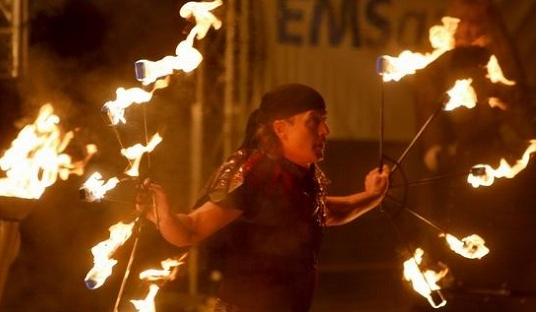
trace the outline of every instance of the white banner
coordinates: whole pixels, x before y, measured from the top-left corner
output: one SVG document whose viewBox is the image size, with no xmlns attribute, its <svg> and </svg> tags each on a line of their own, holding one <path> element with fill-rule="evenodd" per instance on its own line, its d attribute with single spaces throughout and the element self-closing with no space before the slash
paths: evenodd
<svg viewBox="0 0 555 312">
<path fill-rule="evenodd" d="M 444 1 L 436 0 L 414 1 L 366 0 L 265 0 L 260 8 L 263 12 L 263 30 L 255 30 L 255 35 L 263 34 L 265 56 L 263 66 L 263 82 L 260 88 L 267 90 L 282 83 L 299 82 L 312 86 L 323 94 L 328 106 L 328 119 L 332 132 L 331 137 L 337 139 L 378 139 L 378 113 L 381 85 L 381 81 L 375 71 L 375 60 L 381 54 L 396 55 L 405 49 L 423 52 L 432 50 L 428 40 L 428 28 L 439 23 L 445 7 Z M 411 92 L 403 83 L 388 82 L 386 87 L 385 134 L 387 141 L 405 141 L 410 139 L 415 131 L 414 110 Z"/>
</svg>

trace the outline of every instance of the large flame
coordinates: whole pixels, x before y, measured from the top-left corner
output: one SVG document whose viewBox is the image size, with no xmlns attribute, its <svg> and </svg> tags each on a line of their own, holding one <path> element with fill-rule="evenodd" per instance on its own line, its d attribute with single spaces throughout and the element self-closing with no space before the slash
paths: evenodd
<svg viewBox="0 0 555 312">
<path fill-rule="evenodd" d="M 142 60 L 136 61 L 136 73 L 137 79 L 143 83 L 143 85 L 147 85 L 155 81 L 159 78 L 172 74 L 174 70 L 179 70 L 187 73 L 192 71 L 197 68 L 203 59 L 202 54 L 193 46 L 195 37 L 198 41 L 204 38 L 210 27 L 217 29 L 221 28 L 222 23 L 211 11 L 222 5 L 222 0 L 217 0 L 210 2 L 188 2 L 183 5 L 180 10 L 180 15 L 184 18 L 195 18 L 196 24 L 189 33 L 185 40 L 179 43 L 175 50 L 176 56 L 167 56 L 157 61 Z"/>
<path fill-rule="evenodd" d="M 516 82 L 505 78 L 501 68 L 495 55 L 491 55 L 491 56 L 486 66 L 487 70 L 487 73 L 486 78 L 491 79 L 489 80 L 493 83 L 501 82 L 500 83 L 511 86 L 516 84 Z"/>
<path fill-rule="evenodd" d="M 111 258 L 119 247 L 123 245 L 131 235 L 135 224 L 135 221 L 128 224 L 120 222 L 109 227 L 110 237 L 106 240 L 99 243 L 90 250 L 94 258 L 93 260 L 94 266 L 88 273 L 85 278 L 85 283 L 89 289 L 95 289 L 101 287 L 105 281 L 112 273 L 112 269 L 115 264 L 117 264 L 117 260 Z"/>
<path fill-rule="evenodd" d="M 472 79 L 461 79 L 456 81 L 454 87 L 447 91 L 447 93 L 449 96 L 449 101 L 444 105 L 444 110 L 449 111 L 453 110 L 456 108 L 464 106 L 470 109 L 476 106 L 477 98 L 476 92 L 472 86 Z"/>
<path fill-rule="evenodd" d="M 149 289 L 149 291 L 145 299 L 139 300 L 130 300 L 130 301 L 138 312 L 154 312 L 156 311 L 155 304 L 155 298 L 160 288 L 158 285 L 154 284 L 150 284 Z"/>
<path fill-rule="evenodd" d="M 448 234 L 444 234 L 446 240 L 449 246 L 453 251 L 462 256 L 469 259 L 480 259 L 489 253 L 489 249 L 485 245 L 485 241 L 479 235 L 475 234 L 465 237 L 461 240 L 452 235 L 447 233 Z"/>
<path fill-rule="evenodd" d="M 73 137 L 73 132 L 62 133 L 59 127 L 60 118 L 55 114 L 52 105 L 46 104 L 41 107 L 37 118 L 33 123 L 24 127 L 20 132 L 9 148 L 0 159 L 0 169 L 5 172 L 5 177 L 0 178 L 0 196 L 34 199 L 40 198 L 46 188 L 54 184 L 59 176 L 62 180 L 66 180 L 70 174 L 82 175 L 84 167 L 92 155 L 97 152 L 96 145 L 87 145 L 87 155 L 84 160 L 73 162 L 70 156 L 63 152 Z"/>
<path fill-rule="evenodd" d="M 124 174 L 135 177 L 139 176 L 139 170 L 140 162 L 144 153 L 148 153 L 152 152 L 157 145 L 162 141 L 162 137 L 157 132 L 150 140 L 146 146 L 140 144 L 136 144 L 128 148 L 121 149 L 121 154 L 128 159 L 133 161 L 131 167 Z"/>
<path fill-rule="evenodd" d="M 108 181 L 104 181 L 101 174 L 95 171 L 87 180 L 83 185 L 82 190 L 86 191 L 86 199 L 89 201 L 96 201 L 100 200 L 105 196 L 106 192 L 115 188 L 120 181 L 117 177 L 111 177 Z"/>
<path fill-rule="evenodd" d="M 428 270 L 422 272 L 419 267 L 421 263 L 424 252 L 421 248 L 417 248 L 414 253 L 414 256 L 404 262 L 403 267 L 404 265 L 404 279 L 412 283 L 412 287 L 420 294 L 428 300 L 432 307 L 437 308 L 444 306 L 446 303 L 445 299 L 440 302 L 435 302 L 432 297 L 432 291 L 439 290 L 440 288 L 437 284 L 438 281 L 448 274 L 448 270 L 446 267 L 439 272 Z"/>
<path fill-rule="evenodd" d="M 496 178 L 512 178 L 525 169 L 528 164 L 530 157 L 530 155 L 536 151 L 536 140 L 531 140 L 529 146 L 524 153 L 521 159 L 517 160 L 516 164 L 511 167 L 504 158 L 501 159 L 499 167 L 495 169 L 486 164 L 478 164 L 472 168 L 482 169 L 480 174 L 472 173 L 468 175 L 467 180 L 474 188 L 478 188 L 480 186 L 491 186 Z"/>
<path fill-rule="evenodd" d="M 398 81 L 408 74 L 413 74 L 418 70 L 426 67 L 444 53 L 454 48 L 455 44 L 454 35 L 460 20 L 452 17 L 443 17 L 442 20 L 443 25 L 436 25 L 429 29 L 429 39 L 434 50 L 430 53 L 423 54 L 406 50 L 400 53 L 398 57 L 384 56 L 386 62 L 382 69 L 383 81 Z"/>
</svg>

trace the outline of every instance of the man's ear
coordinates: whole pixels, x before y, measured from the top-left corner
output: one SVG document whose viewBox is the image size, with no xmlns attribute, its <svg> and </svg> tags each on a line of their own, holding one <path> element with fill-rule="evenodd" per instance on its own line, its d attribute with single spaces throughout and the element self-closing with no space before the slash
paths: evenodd
<svg viewBox="0 0 555 312">
<path fill-rule="evenodd" d="M 287 124 L 285 120 L 277 120 L 272 123 L 273 129 L 275 133 L 278 137 L 281 140 L 285 140 L 287 137 Z"/>
</svg>

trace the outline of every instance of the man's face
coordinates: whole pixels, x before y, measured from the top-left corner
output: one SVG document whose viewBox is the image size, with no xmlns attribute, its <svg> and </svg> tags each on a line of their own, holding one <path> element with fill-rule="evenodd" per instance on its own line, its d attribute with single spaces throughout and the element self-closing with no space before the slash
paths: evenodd
<svg viewBox="0 0 555 312">
<path fill-rule="evenodd" d="M 317 110 L 311 110 L 293 116 L 286 120 L 279 120 L 274 123 L 274 128 L 282 144 L 284 156 L 290 160 L 301 165 L 307 165 L 323 159 L 325 146 L 326 138 L 330 131 L 327 124 L 325 111 Z"/>
</svg>

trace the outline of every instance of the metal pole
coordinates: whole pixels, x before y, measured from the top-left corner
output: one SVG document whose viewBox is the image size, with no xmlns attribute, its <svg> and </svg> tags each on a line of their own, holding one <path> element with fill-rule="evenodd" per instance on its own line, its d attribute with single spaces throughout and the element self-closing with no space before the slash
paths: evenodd
<svg viewBox="0 0 555 312">
<path fill-rule="evenodd" d="M 413 210 L 407 207 L 406 210 L 414 216 L 437 230 L 441 233 L 447 233 L 446 231 L 429 220 L 416 212 Z"/>
<path fill-rule="evenodd" d="M 20 69 L 19 71 L 20 75 L 26 75 L 28 68 L 28 42 L 29 38 L 28 33 L 29 33 L 28 0 L 21 0 L 22 5 L 21 24 L 21 46 L 20 48 L 21 52 Z"/>
<path fill-rule="evenodd" d="M 448 232 L 438 226 L 428 219 L 419 214 L 413 210 L 407 207 L 400 202 L 396 199 L 389 195 L 385 195 L 390 201 L 396 205 L 405 209 L 414 216 L 416 217 L 427 224 L 431 226 L 437 230 L 442 233 L 446 233 Z"/>
<path fill-rule="evenodd" d="M 143 123 L 145 142 L 145 148 L 148 144 L 149 140 L 148 132 L 147 111 L 146 103 L 143 103 L 142 105 L 143 117 Z M 147 154 L 147 162 L 148 174 L 150 173 L 151 161 L 150 151 Z"/>
<path fill-rule="evenodd" d="M 237 105 L 239 109 L 238 112 L 237 125 L 245 125 L 247 121 L 247 115 L 249 107 L 249 103 L 248 99 L 249 91 L 248 85 L 250 72 L 249 69 L 249 55 L 250 51 L 249 38 L 249 24 L 250 4 L 250 0 L 240 0 L 239 35 L 240 40 L 239 43 L 239 54 L 238 59 L 239 69 L 238 71 L 239 75 L 238 92 L 239 97 Z M 236 127 L 235 132 L 238 133 L 243 130 L 241 127 Z"/>
<path fill-rule="evenodd" d="M 463 172 L 465 173 L 448 174 L 431 177 L 408 182 L 406 186 L 413 186 L 429 184 L 446 179 L 457 178 L 464 176 L 466 176 L 470 173 L 466 172 Z M 390 186 L 391 189 L 399 187 L 404 186 L 406 185 L 404 184 L 395 184 Z"/>
<path fill-rule="evenodd" d="M 384 89 L 384 82 L 382 77 L 381 80 L 381 94 L 380 113 L 379 122 L 380 126 L 379 135 L 379 171 L 381 172 L 383 168 L 383 153 L 384 133 L 384 109 L 385 103 L 384 105 L 385 100 Z"/>
<path fill-rule="evenodd" d="M 20 0 L 14 0 L 12 4 L 12 63 L 11 74 L 12 78 L 18 77 L 20 64 L 21 30 L 21 4 Z"/>
<path fill-rule="evenodd" d="M 141 215 L 137 220 L 135 225 L 137 228 L 134 234 L 135 238 L 134 237 L 134 242 L 129 258 L 125 273 L 120 286 L 119 290 L 114 307 L 113 312 L 118 312 L 119 305 L 129 276 L 130 271 L 134 261 L 137 248 L 140 236 L 141 229 L 143 224 L 143 218 Z"/>
<path fill-rule="evenodd" d="M 422 136 L 423 133 L 427 128 L 433 119 L 442 111 L 443 107 L 443 102 L 429 117 L 409 144 L 398 159 L 391 172 L 391 173 L 395 172 L 398 168 L 398 167 L 404 160 L 407 155 L 421 136 Z"/>
<path fill-rule="evenodd" d="M 203 107 L 205 100 L 204 96 L 205 76 L 205 68 L 202 62 L 196 72 L 196 101 L 191 107 L 191 151 L 190 166 L 191 170 L 190 179 L 190 208 L 194 205 L 200 188 L 202 176 L 203 160 Z M 189 291 L 192 296 L 197 295 L 198 291 L 198 249 L 194 246 L 190 248 L 188 265 L 189 277 Z M 205 50 L 203 41 L 200 41 L 198 48 L 201 52 Z"/>
<path fill-rule="evenodd" d="M 226 28 L 225 61 L 225 78 L 224 101 L 224 109 L 223 132 L 224 137 L 223 152 L 223 157 L 224 159 L 230 155 L 232 151 L 233 111 L 234 85 L 235 63 L 234 65 L 235 60 L 234 56 L 235 52 L 235 0 L 228 0 L 226 4 Z"/>
<path fill-rule="evenodd" d="M 124 148 L 120 133 L 119 132 L 116 127 L 118 127 L 115 125 L 110 125 L 110 126 L 114 132 L 117 140 L 122 150 Z M 103 113 L 102 116 L 104 121 L 105 119 L 105 122 L 111 123 L 109 119 Z M 132 166 L 132 161 L 126 158 L 129 164 L 129 166 Z"/>
</svg>

